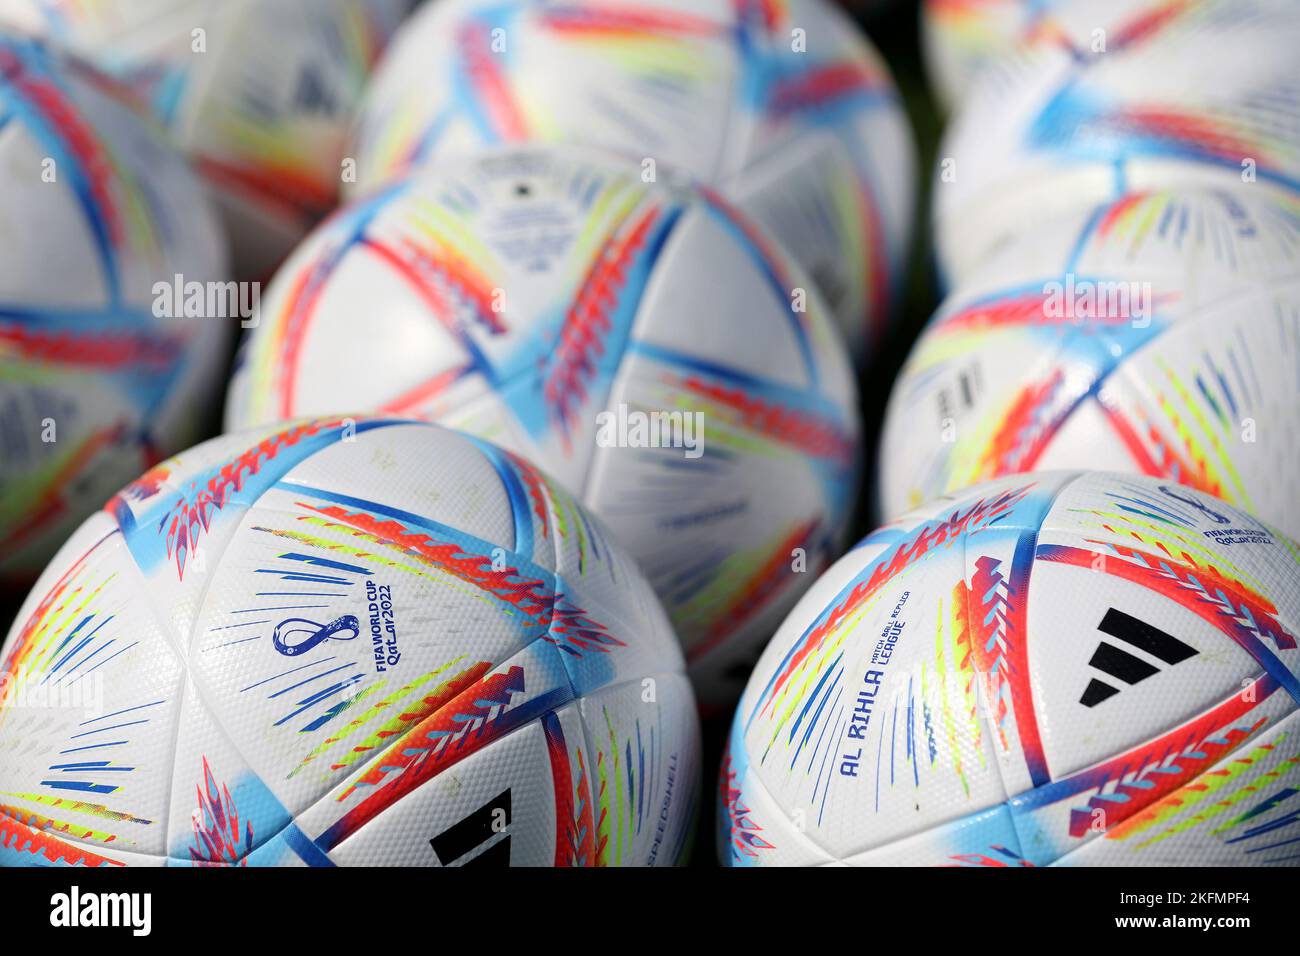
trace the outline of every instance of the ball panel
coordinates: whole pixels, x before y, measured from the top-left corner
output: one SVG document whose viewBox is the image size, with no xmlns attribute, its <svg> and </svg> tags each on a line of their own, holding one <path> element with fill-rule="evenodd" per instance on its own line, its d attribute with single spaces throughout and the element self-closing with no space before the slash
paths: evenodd
<svg viewBox="0 0 1300 956">
<path fill-rule="evenodd" d="M 815 410 L 780 420 L 781 409 L 800 404 L 802 394 L 747 377 L 693 371 L 688 364 L 637 352 L 626 358 L 610 400 L 612 409 L 661 410 L 697 419 L 665 420 L 697 443 L 694 451 L 672 446 L 628 448 L 612 444 L 598 446 L 587 478 L 585 499 L 622 540 L 635 543 L 631 548 L 672 616 L 694 668 L 727 668 L 768 633 L 811 577 L 823 569 L 842 545 L 842 521 L 851 505 L 848 483 L 853 464 L 849 438 Z"/>
<path fill-rule="evenodd" d="M 964 866 L 1013 867 L 1034 865 L 1023 855 L 1020 835 L 1011 809 L 1003 803 L 988 810 L 977 812 L 923 832 L 846 859 L 844 863 L 851 866 Z"/>
<path fill-rule="evenodd" d="M 62 150 L 57 158 L 49 156 L 53 147 L 60 146 L 53 131 L 13 121 L 0 130 L 0 159 L 5 175 L 14 183 L 41 183 L 42 164 L 54 160 L 53 173 L 58 176 L 59 159 L 66 159 L 64 180 L 42 183 L 43 189 L 10 189 L 0 210 L 0 233 L 10 251 L 0 265 L 0 293 L 6 302 L 28 302 L 34 307 L 96 310 L 109 295 L 110 288 L 117 280 L 93 229 L 85 226 L 96 222 L 93 206 L 89 210 L 76 186 L 85 180 L 75 166 L 75 158 Z M 32 283 L 32 276 L 41 274 L 56 253 L 66 265 L 66 281 L 55 283 Z"/>
<path fill-rule="evenodd" d="M 502 476 L 477 442 L 452 432 L 439 439 L 437 460 L 431 460 L 422 437 L 428 426 L 398 421 L 381 427 L 350 430 L 345 422 L 340 439 L 289 467 L 258 499 L 258 506 L 294 513 L 312 512 L 346 526 L 350 508 L 393 519 L 391 531 L 375 525 L 373 535 L 386 540 L 399 533 L 398 526 L 457 535 L 464 544 L 490 552 L 493 547 L 533 563 L 546 573 L 554 571 L 554 552 L 547 542 L 535 542 L 535 520 L 513 484 Z M 384 476 L 382 484 L 375 483 L 376 470 Z M 373 424 L 364 418 L 358 424 Z"/>
<path fill-rule="evenodd" d="M 595 860 L 598 865 L 667 866 L 683 863 L 693 831 L 699 782 L 698 771 L 699 733 L 695 720 L 666 719 L 667 715 L 691 712 L 693 701 L 688 680 L 679 673 L 651 675 L 583 697 L 578 703 L 584 732 L 585 760 L 589 780 Z M 585 808 L 574 806 L 574 816 L 581 814 L 583 823 L 570 831 L 580 839 L 586 823 Z M 570 763 L 578 758 L 570 750 Z"/>
<path fill-rule="evenodd" d="M 557 603 L 552 616 L 549 639 L 559 647 L 573 687 L 582 694 L 661 670 L 667 665 L 684 666 L 677 639 L 661 604 L 634 559 L 621 549 L 600 520 L 584 511 L 556 482 L 519 457 L 503 453 L 503 467 L 514 468 L 534 507 L 547 515 L 536 536 L 539 548 L 549 545 L 555 552 Z M 640 634 L 640 639 L 627 640 L 628 636 Z"/>
<path fill-rule="evenodd" d="M 1178 866 L 1215 864 L 1227 866 L 1294 865 L 1294 831 L 1284 795 L 1296 785 L 1300 755 L 1294 741 L 1300 715 L 1275 697 L 1225 731 L 1224 737 L 1238 743 L 1237 748 L 1220 754 L 1220 748 L 1179 758 L 1198 767 L 1212 761 L 1199 775 L 1159 799 L 1123 825 L 1087 841 L 1058 859 L 1058 865 L 1114 866 L 1119 865 Z"/>
<path fill-rule="evenodd" d="M 1045 543 L 1067 535 L 1140 564 L 1163 564 L 1167 573 L 1188 570 L 1200 573 L 1205 587 L 1226 588 L 1237 599 L 1264 602 L 1245 617 L 1249 625 L 1264 630 L 1277 626 L 1284 631 L 1294 631 L 1300 623 L 1300 592 L 1290 585 L 1296 560 L 1297 544 L 1240 509 L 1189 487 L 1153 478 L 1082 474 L 1071 487 L 1079 506 L 1054 509 L 1042 537 Z M 1200 607 L 1201 594 L 1190 606 Z M 1219 624 L 1229 626 L 1225 617 Z"/>
<path fill-rule="evenodd" d="M 663 251 L 643 295 L 634 332 L 635 349 L 652 355 L 683 356 L 684 362 L 724 364 L 738 376 L 761 376 L 776 385 L 794 388 L 812 387 L 813 357 L 808 355 L 808 327 L 815 324 L 793 312 L 790 303 L 799 277 L 777 272 L 787 262 L 778 254 L 766 259 L 766 252 L 744 231 L 745 227 L 724 208 L 698 203 L 682 215 Z M 734 323 L 701 321 L 702 316 L 743 316 L 752 334 L 737 336 Z M 774 357 L 798 356 L 805 361 L 774 361 Z M 819 308 L 815 299 L 809 308 Z"/>
<path fill-rule="evenodd" d="M 556 863 L 556 792 L 544 723 L 534 721 L 459 762 L 455 774 L 439 774 L 353 833 L 331 851 L 331 858 L 340 865 L 427 866 L 548 866 Z"/>
<path fill-rule="evenodd" d="M 333 777 L 330 794 L 305 810 L 299 817 L 303 828 L 324 851 L 330 852 L 390 809 L 472 755 L 490 750 L 500 741 L 575 698 L 555 648 L 537 640 L 506 661 L 491 667 L 482 662 L 464 667 L 430 697 L 397 740 L 380 739 L 372 758 L 355 769 Z"/>
<path fill-rule="evenodd" d="M 1111 443 L 1123 442 L 1143 472 L 1167 475 L 1264 518 L 1295 539 L 1300 534 L 1300 472 L 1293 467 L 1300 444 L 1300 382 L 1293 370 L 1300 341 L 1292 331 L 1300 313 L 1300 283 L 1294 282 L 1225 298 L 1204 309 L 1195 320 L 1172 328 L 1154 345 L 1135 354 L 1097 395 L 1110 425 Z"/>
<path fill-rule="evenodd" d="M 166 854 L 167 806 L 183 672 L 181 650 L 153 604 L 140 598 L 146 584 L 112 523 L 98 516 L 69 541 L 42 580 L 47 587 L 36 604 L 30 600 L 13 628 L 4 650 L 5 705 L 0 711 L 0 736 L 6 757 L 0 762 L 0 789 L 6 794 L 0 823 L 7 831 L 0 839 L 9 862 L 45 865 L 65 864 L 96 865 L 118 858 L 116 851 L 149 858 Z"/>
<path fill-rule="evenodd" d="M 472 359 L 469 345 L 456 327 L 455 315 L 462 310 L 454 286 L 444 297 L 433 291 L 421 271 L 432 266 L 413 241 L 394 228 L 381 238 L 360 209 L 302 248 L 285 270 L 300 279 L 293 283 L 273 283 L 260 320 L 276 322 L 279 355 L 255 355 L 256 362 L 275 362 L 279 388 L 279 415 L 353 412 L 384 407 L 397 414 L 440 384 L 445 388 Z M 464 402 L 482 393 L 481 381 L 466 376 L 454 385 L 456 397 Z M 358 294 L 362 289 L 387 289 L 383 308 L 375 308 Z M 336 345 L 341 339 L 352 343 L 345 355 L 339 355 Z"/>
<path fill-rule="evenodd" d="M 167 824 L 167 857 L 169 865 L 234 866 L 248 860 L 279 859 L 279 865 L 306 865 L 297 854 L 289 852 L 289 830 L 297 828 L 289 811 L 250 766 L 240 750 L 242 742 L 222 728 L 219 715 L 192 676 L 187 674 L 180 702 L 180 723 L 177 735 L 175 759 L 169 774 L 172 787 Z M 227 647 L 214 646 L 219 654 L 249 635 L 247 629 L 236 626 L 223 632 Z M 197 640 L 195 649 L 201 656 L 215 649 Z"/>
<path fill-rule="evenodd" d="M 720 780 L 718 852 L 724 866 L 811 866 L 832 863 L 836 859 L 815 843 L 808 835 L 806 814 L 791 818 L 772 798 L 761 779 L 750 770 L 743 747 L 733 731 L 732 744 L 724 755 Z"/>
<path fill-rule="evenodd" d="M 1089 563 L 1082 566 L 1039 560 L 1031 573 L 1028 627 L 1036 639 L 1030 657 L 1037 712 L 1044 732 L 1044 757 L 1053 777 L 1071 774 L 1193 718 L 1214 703 L 1239 693 L 1259 672 L 1250 655 L 1214 630 L 1206 628 L 1197 614 L 1147 586 L 1096 570 Z"/>
</svg>

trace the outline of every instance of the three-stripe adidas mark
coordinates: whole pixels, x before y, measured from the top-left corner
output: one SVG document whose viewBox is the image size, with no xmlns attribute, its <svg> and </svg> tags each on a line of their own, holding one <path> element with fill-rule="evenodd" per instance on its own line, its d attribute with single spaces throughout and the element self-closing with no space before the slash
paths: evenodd
<svg viewBox="0 0 1300 956">
<path fill-rule="evenodd" d="M 510 823 L 511 791 L 507 789 L 491 800 L 428 841 L 442 866 L 508 866 L 510 859 L 510 837 L 506 830 Z M 500 838 L 472 858 L 464 860 L 469 854 L 500 835 Z"/>
<path fill-rule="evenodd" d="M 1197 654 L 1196 649 L 1165 632 L 1114 608 L 1109 608 L 1098 626 L 1100 631 L 1172 666 Z M 1128 685 L 1133 685 L 1157 673 L 1161 670 L 1147 660 L 1106 641 L 1101 641 L 1089 662 L 1090 666 Z M 1093 677 L 1079 700 L 1083 705 L 1091 708 L 1119 693 L 1119 687 Z"/>
</svg>

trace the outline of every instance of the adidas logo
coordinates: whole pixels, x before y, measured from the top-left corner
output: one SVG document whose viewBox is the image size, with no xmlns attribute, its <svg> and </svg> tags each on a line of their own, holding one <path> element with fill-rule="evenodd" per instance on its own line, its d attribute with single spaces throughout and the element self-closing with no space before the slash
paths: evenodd
<svg viewBox="0 0 1300 956">
<path fill-rule="evenodd" d="M 510 861 L 510 836 L 506 831 L 510 823 L 511 791 L 507 789 L 491 800 L 428 841 L 442 866 L 508 866 Z M 469 854 L 486 845 L 485 849 L 468 859 Z"/>
<path fill-rule="evenodd" d="M 1098 626 L 1101 632 L 1171 666 L 1197 655 L 1196 649 L 1165 632 L 1114 608 L 1109 608 Z M 1131 686 L 1159 672 L 1160 668 L 1149 661 L 1107 641 L 1101 641 L 1089 662 L 1089 666 L 1115 679 Z M 1119 687 L 1093 677 L 1084 691 L 1079 703 L 1091 708 L 1119 693 Z"/>
</svg>

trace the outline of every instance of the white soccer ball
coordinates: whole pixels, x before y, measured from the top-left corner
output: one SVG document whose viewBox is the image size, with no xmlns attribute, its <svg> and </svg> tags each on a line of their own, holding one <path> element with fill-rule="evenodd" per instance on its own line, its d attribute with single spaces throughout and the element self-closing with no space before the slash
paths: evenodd
<svg viewBox="0 0 1300 956">
<path fill-rule="evenodd" d="M 934 231 L 941 280 L 954 289 L 982 259 L 1053 214 L 1118 198 L 1128 192 L 1199 185 L 1281 195 L 1300 193 L 1300 123 L 1295 109 L 1300 87 L 1294 52 L 1300 45 L 1300 6 L 1286 0 L 1204 0 L 1173 8 L 1147 29 L 1112 33 L 1104 51 L 1046 42 L 1023 47 L 986 68 L 940 147 L 934 199 Z"/>
<path fill-rule="evenodd" d="M 1296 546 L 1237 508 L 1170 481 L 1103 473 L 1046 472 L 995 480 L 934 501 L 871 534 L 823 576 L 787 619 L 759 662 L 735 716 L 720 787 L 720 854 L 731 865 L 1294 865 L 1300 821 L 1284 798 L 1300 781 L 1294 741 L 1300 729 L 1300 571 Z"/>
<path fill-rule="evenodd" d="M 674 167 L 717 189 L 787 247 L 816 281 L 856 356 L 862 356 L 884 328 L 904 264 L 914 201 L 914 148 L 908 126 L 886 65 L 843 12 L 822 0 L 794 0 L 781 4 L 737 4 L 729 0 L 597 0 L 581 4 L 555 0 L 446 0 L 426 5 L 396 36 L 367 93 L 351 153 L 356 158 L 359 190 L 370 189 L 413 165 L 434 165 L 455 154 L 498 143 L 571 142 L 617 150 L 641 164 L 644 177 L 664 176 Z"/>
<path fill-rule="evenodd" d="M 0 23 L 60 43 L 115 77 L 125 92 L 160 120 L 209 185 L 230 229 L 236 268 L 242 277 L 263 278 L 317 220 L 334 206 L 344 172 L 344 142 L 370 68 L 410 4 L 407 0 L 59 0 L 0 0 Z"/>
<path fill-rule="evenodd" d="M 697 717 L 679 649 L 661 607 L 630 557 L 565 492 L 531 465 L 490 445 L 425 423 L 377 419 L 305 422 L 210 440 L 143 475 L 82 526 L 48 568 L 22 608 L 3 650 L 4 702 L 0 712 L 0 788 L 7 794 L 0 820 L 0 865 L 670 865 L 682 859 L 692 827 L 699 778 Z"/>
<path fill-rule="evenodd" d="M 1037 469 L 1096 468 L 1143 473 L 1185 483 L 1236 504 L 1300 540 L 1300 377 L 1296 373 L 1300 308 L 1300 200 L 1272 202 L 1263 192 L 1178 190 L 1140 194 L 1042 223 L 981 266 L 946 300 L 919 339 L 892 389 L 880 448 L 878 481 L 882 516 L 892 518 L 932 497 L 989 478 Z"/>
<path fill-rule="evenodd" d="M 227 425 L 235 428 L 298 416 L 372 410 L 436 420 L 497 442 L 540 463 L 605 521 L 640 561 L 675 623 L 705 703 L 733 700 L 755 653 L 812 577 L 838 553 L 856 493 L 859 426 L 851 369 L 836 329 L 809 283 L 780 249 L 716 196 L 689 187 L 643 184 L 633 163 L 548 146 L 444 163 L 336 214 L 297 250 L 270 286 L 228 394 Z"/>
<path fill-rule="evenodd" d="M 80 521 L 133 475 L 193 440 L 212 408 L 235 317 L 220 317 L 202 308 L 194 310 L 171 292 L 178 285 L 225 281 L 226 259 L 219 223 L 186 165 L 160 135 L 114 99 L 100 76 L 62 60 L 31 40 L 0 34 L 0 165 L 6 182 L 0 193 L 0 422 L 0 579 L 29 583 Z"/>
</svg>

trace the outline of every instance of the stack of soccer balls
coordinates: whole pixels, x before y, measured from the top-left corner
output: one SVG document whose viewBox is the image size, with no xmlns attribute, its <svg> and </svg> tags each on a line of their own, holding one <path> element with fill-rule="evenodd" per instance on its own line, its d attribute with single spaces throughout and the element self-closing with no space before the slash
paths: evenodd
<svg viewBox="0 0 1300 956">
<path fill-rule="evenodd" d="M 425 0 L 155 0 L 135 4 L 0 0 L 0 159 L 13 181 L 0 205 L 0 520 L 0 576 L 32 587 L 0 652 L 0 865 L 673 865 L 712 812 L 723 864 L 1286 863 L 1300 826 L 1281 795 L 1300 787 L 1300 544 L 1300 69 L 1300 15 L 1287 0 L 926 2 L 926 58 L 952 122 L 933 174 L 933 248 L 947 296 L 902 367 L 879 436 L 865 434 L 857 393 L 899 311 L 916 182 L 913 138 L 885 62 L 831 0 Z M 700 727 L 734 714 L 714 804 Z M 861 490 L 885 525 L 843 556 Z M 221 415 L 224 435 L 190 446 Z"/>
<path fill-rule="evenodd" d="M 934 0 L 926 5 L 931 72 L 955 113 L 933 173 L 933 249 L 948 295 L 912 350 L 893 389 L 881 438 L 876 488 L 884 525 L 828 571 L 787 618 L 755 669 L 736 715 L 720 781 L 719 852 L 728 864 L 1149 865 L 1295 865 L 1300 821 L 1287 801 L 1300 784 L 1300 392 L 1300 7 L 1276 0 Z"/>
<path fill-rule="evenodd" d="M 404 23 L 360 96 L 361 79 L 402 4 L 272 2 L 69 5 L 3 0 L 0 20 L 49 44 L 11 36 L 0 94 L 22 133 L 70 141 L 61 203 L 29 182 L 5 199 L 30 218 L 21 231 L 58 243 L 85 236 L 85 263 L 40 250 L 0 313 L 19 348 L 0 377 L 24 401 L 11 426 L 27 442 L 37 411 L 63 429 L 38 468 L 16 457 L 3 486 L 32 489 L 0 531 L 32 540 L 14 576 L 49 563 L 19 613 L 3 653 L 13 705 L 0 713 L 0 862 L 8 864 L 670 864 L 686 859 L 702 795 L 697 708 L 729 714 L 754 658 L 798 597 L 845 546 L 860 477 L 861 438 L 852 358 L 868 356 L 889 321 L 910 225 L 914 163 L 910 133 L 884 63 L 843 13 L 823 0 L 771 5 L 657 0 L 429 2 Z M 118 196 L 110 156 L 127 184 L 163 189 L 153 161 L 109 144 L 90 105 L 52 102 L 83 68 L 74 58 L 95 59 L 103 96 L 160 119 L 172 142 L 165 161 L 202 176 L 174 195 Z M 226 434 L 188 450 L 157 426 L 219 404 L 214 385 L 184 365 L 220 370 L 220 342 L 184 348 L 199 333 L 221 334 L 247 328 L 225 403 Z M 301 235 L 263 292 L 225 296 L 225 261 L 182 260 L 187 232 L 221 217 L 241 279 L 259 276 Z M 139 454 L 126 472 L 66 446 L 70 429 L 90 445 L 109 434 Z M 147 225 L 157 260 L 136 261 L 116 246 Z M 9 150 L 18 173 L 39 172 L 40 144 Z M 303 237 L 336 184 L 347 203 Z M 75 528 L 55 527 L 37 495 L 55 498 Z"/>
</svg>

